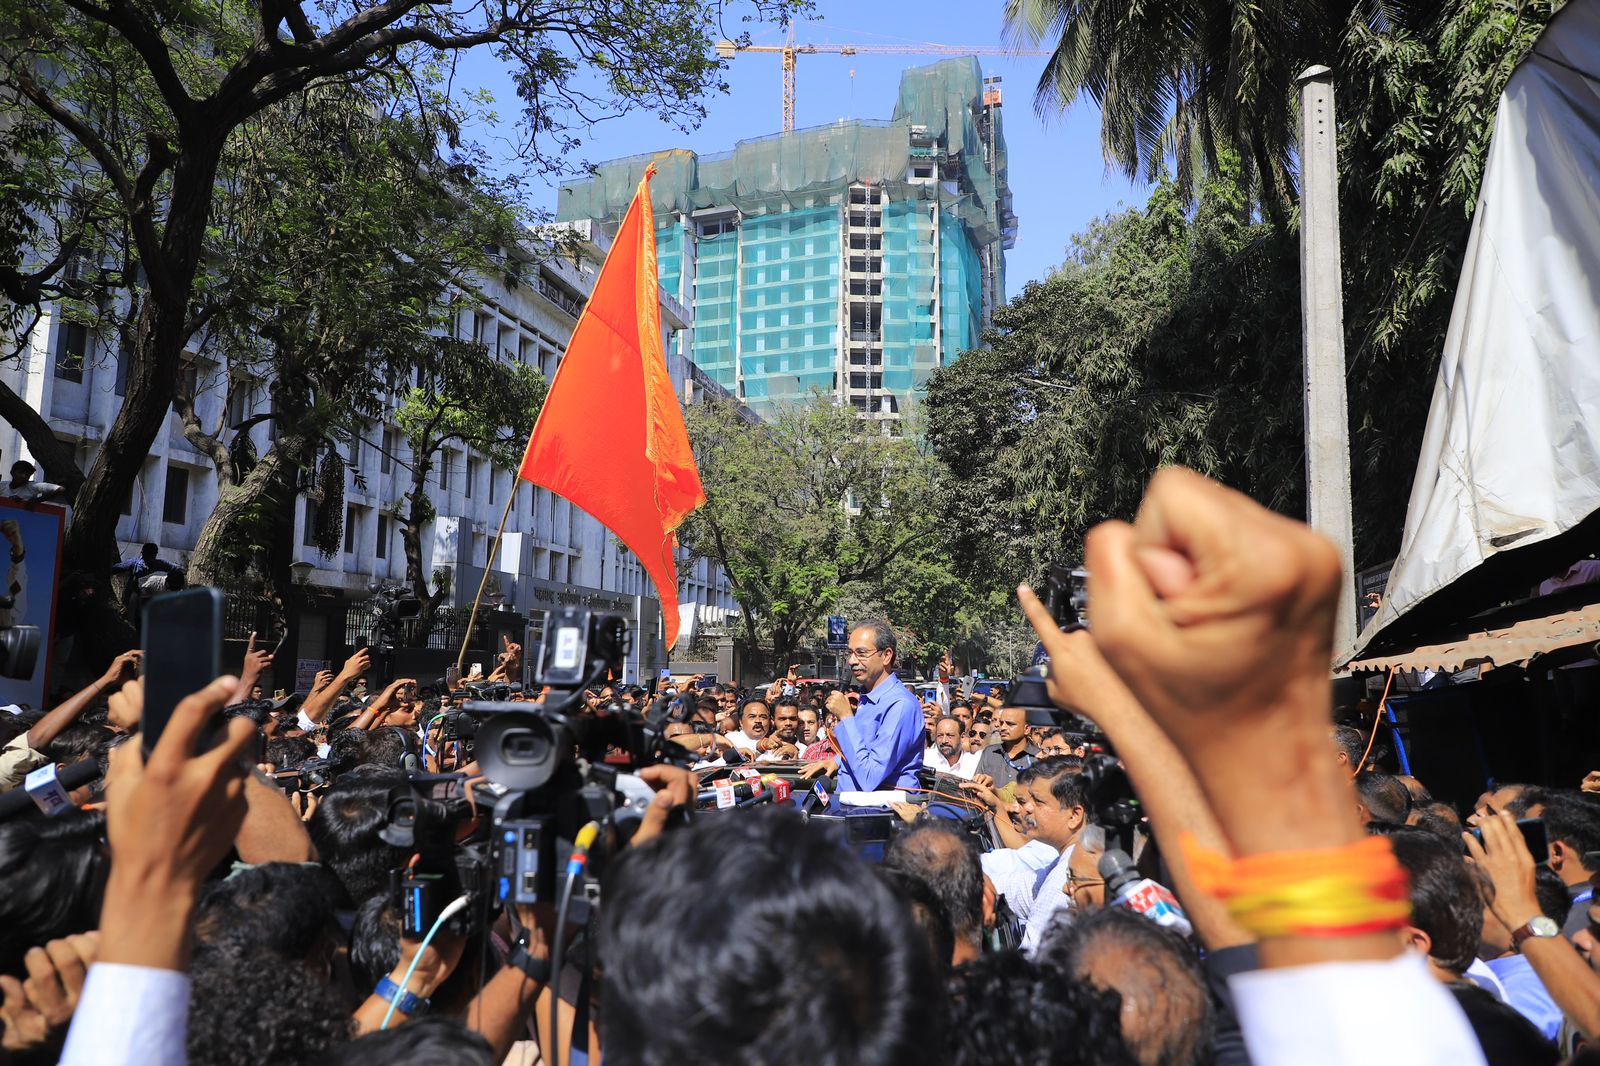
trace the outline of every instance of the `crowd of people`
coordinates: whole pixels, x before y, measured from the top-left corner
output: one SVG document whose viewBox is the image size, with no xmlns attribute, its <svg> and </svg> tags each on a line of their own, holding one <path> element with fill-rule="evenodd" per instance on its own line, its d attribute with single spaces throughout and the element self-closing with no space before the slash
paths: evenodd
<svg viewBox="0 0 1600 1066">
<path fill-rule="evenodd" d="M 45 712 L 0 713 L 0 795 L 26 791 L 30 801 L 0 818 L 0 985 L 4 1056 L 20 1063 L 610 1063 L 1065 1064 L 1536 1064 L 1583 1057 L 1600 1032 L 1600 800 L 1584 790 L 1502 784 L 1462 812 L 1369 762 L 1369 735 L 1331 722 L 1328 671 L 1339 569 L 1332 547 L 1308 530 L 1184 470 L 1155 478 L 1136 522 L 1098 527 L 1087 544 L 1091 629 L 1065 632 L 1026 587 L 1018 596 L 1049 657 L 1048 690 L 1060 720 L 1043 726 L 1001 695 L 965 691 L 947 677 L 923 700 L 900 682 L 893 630 L 867 623 L 850 634 L 851 685 L 780 680 L 754 689 L 691 680 L 661 692 L 620 685 L 585 692 L 582 715 L 646 712 L 682 758 L 636 770 L 654 797 L 598 864 L 595 904 L 565 923 L 548 903 L 504 906 L 483 929 L 416 936 L 395 886 L 418 859 L 390 830 L 393 797 L 417 772 L 482 776 L 456 709 L 474 681 L 429 685 L 394 677 L 368 687 L 372 663 L 362 650 L 303 694 L 262 698 L 271 654 L 251 647 L 242 669 L 183 700 L 154 744 L 139 742 L 144 697 L 137 652 L 120 656 L 97 681 Z M 696 810 L 703 782 L 747 763 L 819 786 L 805 809 Z M 877 853 L 852 844 L 850 817 L 890 810 L 893 830 Z M 52 801 L 48 772 L 94 760 L 93 780 Z M 485 685 L 518 676 L 521 648 L 508 643 Z M 1109 775 L 1123 774 L 1138 803 L 1112 808 Z"/>
</svg>

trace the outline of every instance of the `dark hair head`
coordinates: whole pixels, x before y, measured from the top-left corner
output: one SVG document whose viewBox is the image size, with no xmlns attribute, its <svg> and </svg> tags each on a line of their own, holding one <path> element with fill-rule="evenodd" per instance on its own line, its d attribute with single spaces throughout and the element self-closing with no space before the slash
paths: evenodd
<svg viewBox="0 0 1600 1066">
<path fill-rule="evenodd" d="M 352 974 L 358 988 L 371 988 L 399 963 L 402 926 L 400 914 L 386 894 L 372 896 L 360 904 L 351 928 L 349 958 Z"/>
<path fill-rule="evenodd" d="M 1576 853 L 1586 868 L 1592 868 L 1588 853 L 1600 851 L 1600 810 L 1592 803 L 1566 791 L 1548 790 L 1542 796 L 1544 807 L 1542 817 L 1545 823 L 1548 840 L 1552 843 L 1561 842 Z"/>
<path fill-rule="evenodd" d="M 390 726 L 375 730 L 367 735 L 364 751 L 363 761 L 370 764 L 393 768 L 400 768 L 405 755 L 412 752 L 412 746 L 405 731 L 399 727 Z"/>
<path fill-rule="evenodd" d="M 966 723 L 960 718 L 949 714 L 938 717 L 933 724 L 935 729 L 944 722 L 950 721 L 955 723 L 961 735 L 965 737 L 966 731 Z"/>
<path fill-rule="evenodd" d="M 1545 805 L 1555 791 L 1536 786 L 1518 786 L 1518 791 L 1505 804 L 1505 810 L 1518 819 L 1525 818 L 1533 807 Z M 1567 793 L 1579 797 L 1587 795 L 1580 793 Z"/>
<path fill-rule="evenodd" d="M 34 811 L 0 823 L 0 973 L 21 976 L 24 972 L 23 959 L 29 949 L 59 938 L 97 928 L 105 877 L 110 865 L 104 838 L 104 815 L 98 812 L 69 811 L 53 818 Z"/>
<path fill-rule="evenodd" d="M 322 1053 L 347 1041 L 352 1023 L 348 1012 L 328 984 L 302 963 L 288 962 L 270 952 L 227 950 L 198 950 L 194 956 L 187 1032 L 189 1066 L 258 1066 L 265 1063 L 296 1063 L 317 1060 Z"/>
<path fill-rule="evenodd" d="M 346 730 L 330 736 L 327 759 L 333 766 L 336 774 L 343 773 L 366 760 L 367 733 L 359 730 Z"/>
<path fill-rule="evenodd" d="M 1041 946 L 1038 961 L 1072 979 L 1117 992 L 1125 1009 L 1121 1013 L 1121 1033 L 1137 1060 L 1147 1066 L 1196 1066 L 1210 1055 L 1216 1019 L 1208 981 L 1194 950 L 1180 936 L 1141 915 L 1119 908 L 1106 908 L 1051 927 Z"/>
<path fill-rule="evenodd" d="M 105 727 L 75 721 L 66 727 L 44 747 L 42 752 L 52 761 L 60 764 L 69 765 L 84 759 L 97 758 L 111 746 L 117 734 Z"/>
<path fill-rule="evenodd" d="M 320 866 L 292 863 L 268 863 L 235 872 L 226 879 L 208 886 L 197 904 L 195 927 L 199 944 L 218 950 L 233 950 L 241 954 L 263 951 L 297 962 L 310 962 L 325 943 L 334 921 L 334 902 L 340 887 L 333 874 Z"/>
<path fill-rule="evenodd" d="M 405 780 L 398 772 L 388 772 L 378 777 L 337 780 L 319 802 L 308 825 L 310 836 L 323 863 L 335 873 L 353 903 L 357 905 L 387 889 L 390 870 L 403 865 L 409 857 L 403 849 L 385 843 L 378 837 L 388 818 L 388 801 L 391 788 Z"/>
<path fill-rule="evenodd" d="M 925 948 L 909 914 L 875 872 L 818 825 L 808 825 L 791 811 L 762 810 L 745 817 L 713 818 L 624 852 L 607 879 L 597 938 L 601 971 L 601 1032 L 608 1056 L 622 1063 L 657 1066 L 694 1061 L 753 1064 L 801 1057 L 820 1066 L 920 1064 L 943 1037 L 938 992 Z M 722 892 L 722 877 L 730 857 L 738 857 L 740 892 Z M 803 959 L 815 978 L 796 982 L 790 972 Z M 720 906 L 704 905 L 713 892 Z"/>
<path fill-rule="evenodd" d="M 158 544 L 146 542 L 141 547 L 141 555 L 146 556 L 155 556 L 159 551 Z"/>
<path fill-rule="evenodd" d="M 397 1027 L 367 1034 L 335 1050 L 320 1060 L 322 1066 L 492 1066 L 491 1050 L 485 1038 L 454 1020 L 435 1016 L 424 1016 Z"/>
<path fill-rule="evenodd" d="M 873 619 L 858 623 L 852 628 L 851 633 L 867 630 L 871 632 L 875 650 L 890 652 L 885 657 L 887 663 L 891 668 L 898 665 L 897 639 L 893 630 L 885 620 Z"/>
<path fill-rule="evenodd" d="M 1082 777 L 1083 759 L 1067 754 L 1036 759 L 1031 766 L 1019 773 L 1017 783 L 1021 787 L 1027 787 L 1037 780 L 1048 781 L 1051 794 L 1062 809 L 1087 806 L 1087 790 Z"/>
<path fill-rule="evenodd" d="M 1535 867 L 1535 894 L 1541 913 L 1559 925 L 1564 925 L 1570 912 L 1571 898 L 1560 876 L 1540 861 Z"/>
<path fill-rule="evenodd" d="M 884 865 L 919 878 L 931 888 L 947 912 L 957 938 L 976 942 L 982 936 L 983 875 L 976 843 L 971 836 L 941 822 L 925 822 L 900 833 L 890 841 L 885 853 Z"/>
<path fill-rule="evenodd" d="M 1393 775 L 1375 772 L 1361 772 L 1355 776 L 1355 785 L 1362 804 L 1374 820 L 1393 823 L 1405 823 L 1410 809 L 1410 794 L 1401 781 Z"/>
<path fill-rule="evenodd" d="M 921 878 L 904 870 L 881 866 L 878 871 L 894 894 L 908 910 L 924 940 L 930 964 L 942 977 L 948 973 L 955 952 L 955 932 L 948 910 L 930 885 Z"/>
<path fill-rule="evenodd" d="M 1333 738 L 1338 750 L 1345 755 L 1351 768 L 1358 768 L 1362 762 L 1362 758 L 1367 746 L 1367 738 L 1359 729 L 1346 725 L 1334 726 Z"/>
<path fill-rule="evenodd" d="M 1463 974 L 1476 956 L 1482 930 L 1483 902 L 1477 885 L 1469 871 L 1459 845 L 1453 847 L 1432 834 L 1413 828 L 1402 828 L 1389 833 L 1396 857 L 1410 878 L 1411 924 L 1429 935 L 1432 943 L 1430 955 L 1441 967 L 1457 975 Z"/>
<path fill-rule="evenodd" d="M 1065 979 L 1015 951 L 989 953 L 958 969 L 950 982 L 947 1066 L 994 1066 L 1001 1063 L 1038 1066 L 1135 1066 L 1136 1061 L 1121 1035 L 1118 993 L 1101 991 L 1082 981 Z"/>
<path fill-rule="evenodd" d="M 278 737 L 269 742 L 265 749 L 265 760 L 280 771 L 294 768 L 316 755 L 316 745 L 308 738 L 304 736 L 295 737 Z"/>
</svg>

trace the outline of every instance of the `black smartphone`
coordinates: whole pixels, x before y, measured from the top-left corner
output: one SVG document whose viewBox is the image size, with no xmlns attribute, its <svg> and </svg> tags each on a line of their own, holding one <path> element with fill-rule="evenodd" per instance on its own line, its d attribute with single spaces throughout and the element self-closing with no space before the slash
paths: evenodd
<svg viewBox="0 0 1600 1066">
<path fill-rule="evenodd" d="M 144 607 L 143 642 L 144 702 L 140 728 L 145 754 L 152 752 L 180 700 L 206 687 L 222 674 L 221 662 L 224 594 L 215 588 L 194 588 L 155 597 Z M 210 746 L 203 738 L 201 748 Z"/>
<path fill-rule="evenodd" d="M 1526 818 L 1517 820 L 1517 826 L 1529 851 L 1536 863 L 1544 863 L 1548 857 L 1548 841 L 1546 829 L 1542 818 Z M 1474 827 L 1470 831 L 1480 845 L 1484 842 L 1481 829 Z"/>
</svg>

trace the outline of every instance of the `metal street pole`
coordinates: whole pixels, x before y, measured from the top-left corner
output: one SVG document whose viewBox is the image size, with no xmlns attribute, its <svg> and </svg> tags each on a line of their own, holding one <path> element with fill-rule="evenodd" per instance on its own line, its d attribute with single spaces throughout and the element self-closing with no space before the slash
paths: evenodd
<svg viewBox="0 0 1600 1066">
<path fill-rule="evenodd" d="M 1337 616 L 1334 645 L 1336 654 L 1347 652 L 1356 638 L 1350 455 L 1341 284 L 1341 263 L 1338 204 L 1337 134 L 1332 73 L 1327 66 L 1308 67 L 1297 79 L 1301 93 L 1301 251 L 1307 499 L 1309 524 L 1336 543 L 1344 572 Z"/>
</svg>

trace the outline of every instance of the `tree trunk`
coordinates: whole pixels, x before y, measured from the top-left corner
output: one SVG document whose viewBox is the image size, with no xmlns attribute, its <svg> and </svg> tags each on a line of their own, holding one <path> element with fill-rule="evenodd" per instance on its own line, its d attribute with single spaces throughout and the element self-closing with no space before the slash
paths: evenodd
<svg viewBox="0 0 1600 1066">
<path fill-rule="evenodd" d="M 61 485 L 67 490 L 67 499 L 69 503 L 76 497 L 84 482 L 84 476 L 73 457 L 73 448 L 57 438 L 43 415 L 34 409 L 8 386 L 0 382 L 0 417 L 17 430 L 26 442 L 42 471 L 44 481 Z"/>
<path fill-rule="evenodd" d="M 115 531 L 123 504 L 166 421 L 175 392 L 181 354 L 187 342 L 188 309 L 212 201 L 222 136 L 188 144 L 174 171 L 162 252 L 161 283 L 153 282 L 139 315 L 125 399 L 77 494 L 65 537 L 64 563 L 68 567 L 104 574 L 117 557 Z"/>
<path fill-rule="evenodd" d="M 275 514 L 282 512 L 293 514 L 295 484 L 293 474 L 300 464 L 289 456 L 305 449 L 300 438 L 282 438 L 271 446 L 241 483 L 235 484 L 219 471 L 222 486 L 217 505 L 202 528 L 188 564 L 188 582 L 197 585 L 220 585 L 243 569 L 238 545 L 269 544 Z"/>
<path fill-rule="evenodd" d="M 403 550 L 406 566 L 406 581 L 422 606 L 411 630 L 411 642 L 413 647 L 426 647 L 440 608 L 446 596 L 448 589 L 431 587 L 428 573 L 424 572 L 421 541 L 424 528 L 434 511 L 426 492 L 426 479 L 432 467 L 432 449 L 414 449 L 410 494 L 406 497 L 407 507 L 400 524 Z"/>
</svg>

